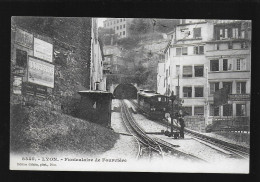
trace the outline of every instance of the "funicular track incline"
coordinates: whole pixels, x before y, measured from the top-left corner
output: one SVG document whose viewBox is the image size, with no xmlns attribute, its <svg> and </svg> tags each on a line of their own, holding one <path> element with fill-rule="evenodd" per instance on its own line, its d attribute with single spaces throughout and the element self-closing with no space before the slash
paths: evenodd
<svg viewBox="0 0 260 182">
<path fill-rule="evenodd" d="M 147 135 L 136 123 L 131 113 L 127 107 L 124 101 L 121 101 L 121 112 L 125 120 L 126 121 L 123 121 L 128 123 L 134 132 L 132 134 L 138 141 L 140 143 L 145 147 L 149 149 L 149 156 L 151 156 L 151 152 L 153 151 L 157 152 L 163 159 L 163 152 L 159 144 Z M 139 158 L 142 154 L 142 153 L 139 145 L 139 149 L 138 156 Z M 127 125 L 125 122 L 126 125 L 127 127 Z"/>
<path fill-rule="evenodd" d="M 143 129 L 138 126 L 129 109 L 126 105 L 124 101 L 121 101 L 122 110 L 122 114 L 123 114 L 126 116 L 129 123 L 132 128 L 136 133 L 139 141 L 146 146 L 151 148 L 153 150 L 159 152 L 159 154 L 163 156 L 163 151 L 171 151 L 172 153 L 177 155 L 178 157 L 186 159 L 190 159 L 194 161 L 204 162 L 208 162 L 196 156 L 180 151 L 176 149 L 176 145 L 171 144 L 158 138 L 152 138 L 147 135 Z"/>
<path fill-rule="evenodd" d="M 249 154 L 250 148 L 243 146 L 231 143 L 215 138 L 211 137 L 195 131 L 190 130 L 185 128 L 184 130 L 186 134 L 210 144 L 218 147 L 230 152 L 239 157 L 242 158 L 246 159 L 249 158 Z M 154 121 L 160 124 L 165 126 L 169 125 L 169 124 L 166 119 L 161 120 L 163 121 Z M 134 101 L 130 100 L 130 101 L 137 109 L 142 111 L 142 110 Z M 173 126 L 175 130 L 179 130 L 180 127 L 176 125 L 173 125 Z"/>
</svg>

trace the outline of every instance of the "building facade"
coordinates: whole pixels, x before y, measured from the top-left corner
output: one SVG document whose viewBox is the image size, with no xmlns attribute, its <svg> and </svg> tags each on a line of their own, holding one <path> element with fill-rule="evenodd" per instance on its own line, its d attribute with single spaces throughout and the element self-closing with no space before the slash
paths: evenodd
<svg viewBox="0 0 260 182">
<path fill-rule="evenodd" d="M 213 123 L 214 119 L 227 118 L 236 118 L 239 120 L 249 120 L 250 116 L 250 99 L 251 77 L 251 21 L 231 21 L 227 22 L 223 22 L 216 22 L 214 28 L 214 36 L 212 40 L 207 42 L 207 48 L 206 57 L 208 61 L 206 65 L 209 69 L 208 75 L 209 95 L 208 99 L 209 103 L 209 123 Z M 219 90 L 221 88 L 226 88 L 229 94 L 233 95 L 228 102 L 229 103 L 219 106 L 215 106 L 213 96 L 215 91 Z M 243 95 L 243 100 L 238 98 Z"/>
<path fill-rule="evenodd" d="M 190 117 L 203 117 L 205 126 L 212 123 L 215 119 L 223 117 L 230 117 L 234 118 L 243 117 L 248 119 L 250 112 L 250 84 L 251 54 L 250 50 L 251 32 L 249 21 L 213 21 L 203 20 L 183 21 L 175 29 L 170 42 L 165 51 L 165 62 L 160 64 L 158 68 L 158 75 L 165 78 L 158 80 L 157 85 L 165 85 L 158 88 L 158 92 L 166 95 L 170 95 L 172 91 L 183 100 L 183 107 Z M 219 106 L 214 105 L 213 97 L 215 92 L 223 87 L 228 88 L 231 99 L 226 104 Z"/>
<path fill-rule="evenodd" d="M 93 90 L 106 90 L 106 78 L 104 74 L 103 76 L 103 66 L 104 58 L 102 42 L 100 40 L 98 36 L 97 21 L 97 19 L 96 18 L 92 18 L 92 27 L 91 38 L 92 36 L 91 43 L 91 60 L 90 79 L 90 89 Z"/>
<path fill-rule="evenodd" d="M 103 27 L 106 28 L 113 29 L 115 32 L 119 37 L 120 38 L 124 38 L 128 36 L 128 30 L 127 30 L 129 25 L 128 23 L 132 20 L 129 18 L 109 18 L 103 22 Z"/>
</svg>

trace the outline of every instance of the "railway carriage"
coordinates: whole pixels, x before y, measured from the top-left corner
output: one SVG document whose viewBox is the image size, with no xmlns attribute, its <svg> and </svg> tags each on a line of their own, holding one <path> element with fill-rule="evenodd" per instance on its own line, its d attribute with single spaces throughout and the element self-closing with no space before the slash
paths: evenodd
<svg viewBox="0 0 260 182">
<path fill-rule="evenodd" d="M 164 118 L 165 114 L 168 110 L 168 104 L 169 98 L 166 96 L 156 93 L 153 91 L 147 91 L 149 90 L 142 91 L 138 92 L 137 97 L 138 105 L 141 110 L 152 119 L 159 119 Z"/>
</svg>

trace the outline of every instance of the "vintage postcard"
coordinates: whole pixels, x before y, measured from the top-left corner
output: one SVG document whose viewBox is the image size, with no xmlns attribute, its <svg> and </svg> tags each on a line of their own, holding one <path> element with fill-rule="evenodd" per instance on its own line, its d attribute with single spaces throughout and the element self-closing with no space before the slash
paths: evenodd
<svg viewBox="0 0 260 182">
<path fill-rule="evenodd" d="M 251 39 L 252 29 L 251 20 L 181 19 L 130 18 L 60 17 L 22 17 L 16 16 L 11 18 L 11 36 L 10 141 L 10 170 L 71 171 L 110 171 L 206 173 L 249 173 L 250 145 L 250 108 L 251 74 Z"/>
</svg>

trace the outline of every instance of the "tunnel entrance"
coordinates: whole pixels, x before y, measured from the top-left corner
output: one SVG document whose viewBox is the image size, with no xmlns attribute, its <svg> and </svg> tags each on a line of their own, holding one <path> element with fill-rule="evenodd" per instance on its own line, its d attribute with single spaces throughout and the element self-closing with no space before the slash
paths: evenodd
<svg viewBox="0 0 260 182">
<path fill-rule="evenodd" d="M 113 95 L 114 93 L 115 98 L 118 99 L 136 99 L 137 97 L 137 88 L 131 84 L 119 84 L 115 89 Z"/>
</svg>

